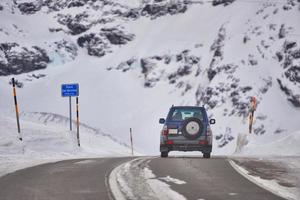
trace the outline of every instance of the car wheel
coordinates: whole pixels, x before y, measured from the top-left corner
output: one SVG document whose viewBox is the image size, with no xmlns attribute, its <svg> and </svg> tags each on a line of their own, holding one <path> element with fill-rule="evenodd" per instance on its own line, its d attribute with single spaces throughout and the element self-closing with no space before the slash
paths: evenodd
<svg viewBox="0 0 300 200">
<path fill-rule="evenodd" d="M 163 158 L 168 157 L 168 152 L 164 151 L 165 152 L 161 152 L 161 157 Z"/>
<path fill-rule="evenodd" d="M 197 139 L 201 134 L 203 131 L 204 126 L 200 119 L 192 117 L 193 118 L 189 118 L 183 122 L 183 126 L 182 131 L 183 136 L 188 139 L 193 140 Z"/>
<path fill-rule="evenodd" d="M 211 154 L 209 153 L 203 153 L 203 158 L 210 158 Z"/>
</svg>

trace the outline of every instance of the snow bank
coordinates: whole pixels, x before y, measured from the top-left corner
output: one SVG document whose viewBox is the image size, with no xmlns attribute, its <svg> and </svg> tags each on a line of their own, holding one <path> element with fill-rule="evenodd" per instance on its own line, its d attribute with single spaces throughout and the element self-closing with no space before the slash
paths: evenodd
<svg viewBox="0 0 300 200">
<path fill-rule="evenodd" d="M 276 180 L 268 180 L 260 178 L 261 177 L 251 175 L 247 170 L 242 167 L 238 165 L 233 161 L 231 161 L 229 162 L 234 169 L 247 179 L 252 182 L 269 191 L 276 195 L 277 195 L 289 200 L 298 200 L 300 196 L 300 194 L 298 188 L 293 187 L 289 188 L 290 187 L 285 187 L 277 183 Z"/>
<path fill-rule="evenodd" d="M 100 134 L 95 130 L 85 127 L 81 127 L 80 137 L 81 141 L 81 147 L 77 147 L 76 131 L 68 132 L 68 127 L 61 123 L 54 122 L 46 124 L 39 122 L 27 121 L 22 118 L 20 122 L 23 141 L 19 141 L 16 126 L 16 121 L 14 118 L 0 115 L 0 125 L 1 129 L 0 134 L 0 176 L 13 171 L 42 163 L 53 162 L 60 160 L 91 157 L 122 156 L 130 155 L 130 149 L 125 145 L 115 140 L 107 135 Z M 53 119 L 54 115 L 48 114 L 48 118 Z"/>
<path fill-rule="evenodd" d="M 179 185 L 186 184 L 186 182 L 178 179 L 173 178 L 169 176 L 165 177 L 156 177 L 148 166 L 147 163 L 151 160 L 148 158 L 140 158 L 130 161 L 119 166 L 112 171 L 109 177 L 109 185 L 114 197 L 119 200 L 128 199 L 142 199 L 173 200 L 171 199 L 185 200 L 186 198 L 180 194 L 175 191 L 173 191 L 167 183 L 171 182 L 171 183 Z"/>
<path fill-rule="evenodd" d="M 249 135 L 245 136 L 247 137 L 246 139 L 248 143 L 241 148 L 239 153 L 237 154 L 239 155 L 250 156 L 300 156 L 300 131 L 299 131 L 292 133 L 285 136 L 282 136 L 276 140 L 275 140 L 270 136 L 264 138 L 263 136 Z M 240 144 L 236 145 L 239 146 Z"/>
</svg>

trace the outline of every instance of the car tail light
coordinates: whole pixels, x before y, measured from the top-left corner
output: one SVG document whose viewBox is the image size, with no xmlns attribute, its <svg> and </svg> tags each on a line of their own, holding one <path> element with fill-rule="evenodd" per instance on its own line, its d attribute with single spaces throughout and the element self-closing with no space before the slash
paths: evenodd
<svg viewBox="0 0 300 200">
<path fill-rule="evenodd" d="M 162 130 L 162 135 L 163 135 L 167 136 L 168 134 L 168 129 L 166 125 L 165 125 Z"/>
<path fill-rule="evenodd" d="M 172 145 L 174 144 L 173 140 L 168 140 L 167 139 L 166 144 L 171 145 Z"/>
<path fill-rule="evenodd" d="M 206 145 L 207 143 L 207 141 L 205 140 L 199 140 L 199 144 L 202 145 Z"/>
</svg>

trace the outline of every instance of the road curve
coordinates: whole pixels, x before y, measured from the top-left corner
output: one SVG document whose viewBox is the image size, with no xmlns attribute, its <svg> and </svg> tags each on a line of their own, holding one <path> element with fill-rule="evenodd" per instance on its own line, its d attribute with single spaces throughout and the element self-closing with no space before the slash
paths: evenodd
<svg viewBox="0 0 300 200">
<path fill-rule="evenodd" d="M 82 159 L 62 161 L 54 163 L 45 164 L 21 170 L 11 174 L 9 174 L 0 178 L 0 200 L 100 200 L 111 199 L 108 187 L 107 186 L 107 178 L 111 170 L 122 163 L 128 161 L 133 158 L 98 158 L 96 159 Z"/>
<path fill-rule="evenodd" d="M 37 166 L 18 171 L 0 178 L 0 200 L 42 200 L 94 200 L 99 199 L 104 200 L 112 198 L 107 179 L 111 171 L 116 167 L 133 159 L 131 158 L 99 158 L 95 159 L 89 159 L 71 160 L 52 163 Z M 138 174 L 139 168 L 147 168 L 151 170 L 155 176 L 157 180 L 162 181 L 169 185 L 170 189 L 177 192 L 186 199 L 198 200 L 284 200 L 259 187 L 246 179 L 234 170 L 230 165 L 226 158 L 218 157 L 214 157 L 210 159 L 205 159 L 198 157 L 171 157 L 163 159 L 156 157 L 145 158 L 141 157 L 139 161 L 135 161 L 139 165 L 135 165 L 132 174 Z M 176 184 L 168 181 L 165 177 L 170 177 L 175 179 L 184 181 L 186 184 Z M 141 197 L 148 195 L 142 193 Z M 154 199 L 160 199 L 159 197 Z"/>
<path fill-rule="evenodd" d="M 163 177 L 167 175 L 174 178 L 185 181 L 187 183 L 182 185 L 174 184 L 170 184 L 172 189 L 183 195 L 186 199 L 195 200 L 269 200 L 284 200 L 283 198 L 279 197 L 249 181 L 241 175 L 232 167 L 227 159 L 223 157 L 214 157 L 210 159 L 205 159 L 198 157 L 171 157 L 167 159 L 156 158 L 149 162 L 149 167 L 157 177 Z"/>
</svg>

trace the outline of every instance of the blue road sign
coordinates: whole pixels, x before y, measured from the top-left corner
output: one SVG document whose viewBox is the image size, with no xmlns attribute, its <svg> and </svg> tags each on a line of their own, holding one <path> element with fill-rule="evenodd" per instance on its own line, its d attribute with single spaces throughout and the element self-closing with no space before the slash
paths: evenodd
<svg viewBox="0 0 300 200">
<path fill-rule="evenodd" d="M 61 93 L 62 97 L 68 97 L 75 96 L 79 96 L 79 84 L 62 84 L 61 87 Z"/>
</svg>

